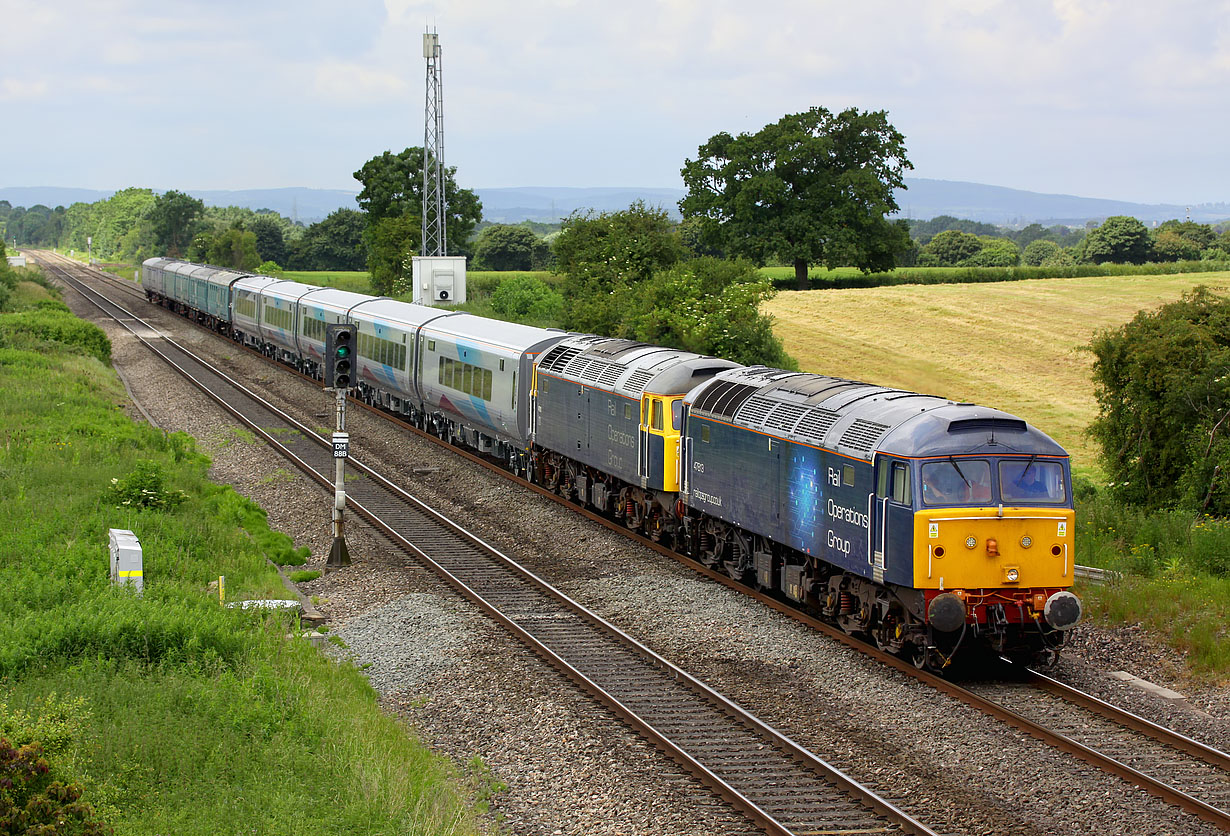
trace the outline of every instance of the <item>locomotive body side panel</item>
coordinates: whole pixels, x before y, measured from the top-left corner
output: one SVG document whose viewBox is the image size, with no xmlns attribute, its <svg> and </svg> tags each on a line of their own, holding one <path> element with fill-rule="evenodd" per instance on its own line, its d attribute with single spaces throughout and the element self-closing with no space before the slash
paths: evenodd
<svg viewBox="0 0 1230 836">
<path fill-rule="evenodd" d="M 691 415 L 686 429 L 691 445 L 691 466 L 688 504 L 697 510 L 723 521 L 776 540 L 781 536 L 777 494 L 780 481 L 778 452 L 769 450 L 769 438 L 713 419 Z"/>
</svg>

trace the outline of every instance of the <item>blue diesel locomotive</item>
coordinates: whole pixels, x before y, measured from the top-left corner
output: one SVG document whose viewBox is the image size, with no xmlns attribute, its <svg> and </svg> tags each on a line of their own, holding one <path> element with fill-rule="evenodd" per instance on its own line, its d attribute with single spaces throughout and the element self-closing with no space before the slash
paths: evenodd
<svg viewBox="0 0 1230 836">
<path fill-rule="evenodd" d="M 1054 441 L 1019 418 L 993 409 L 838 378 L 756 367 L 637 342 L 539 329 L 385 299 L 164 259 L 149 259 L 142 274 L 148 298 L 319 378 L 325 324 L 352 321 L 359 329 L 356 395 L 452 442 L 497 458 L 515 473 L 747 583 L 779 595 L 927 668 L 946 668 L 961 647 L 980 646 L 1031 661 L 1051 662 L 1082 614 L 1073 593 L 1073 509 L 1068 456 Z"/>
</svg>

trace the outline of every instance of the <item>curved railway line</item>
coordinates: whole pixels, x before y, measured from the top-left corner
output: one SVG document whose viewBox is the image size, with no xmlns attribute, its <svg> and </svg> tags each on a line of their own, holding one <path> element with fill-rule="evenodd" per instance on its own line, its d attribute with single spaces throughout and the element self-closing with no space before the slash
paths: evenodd
<svg viewBox="0 0 1230 836">
<path fill-rule="evenodd" d="M 825 802 L 807 814 L 795 811 L 775 820 L 768 799 L 789 805 L 810 796 L 802 781 L 819 779 L 831 795 L 839 778 L 821 759 L 791 750 L 789 740 L 750 717 L 739 721 L 745 733 L 769 735 L 725 743 L 703 724 L 732 716 L 737 707 L 579 606 L 572 604 L 563 616 L 546 606 L 560 594 L 547 585 L 531 596 L 502 578 L 529 580 L 532 576 L 497 553 L 478 557 L 486 545 L 454 525 L 449 534 L 416 546 L 396 532 L 405 525 L 422 526 L 437 516 L 366 468 L 369 478 L 358 480 L 355 490 L 359 513 L 434 568 L 510 630 L 770 833 L 827 832 L 835 827 L 853 827 L 857 804 Z M 450 449 L 696 570 L 759 601 L 1045 743 L 1124 780 L 1230 833 L 1230 756 L 1036 672 L 1005 663 L 996 681 L 961 685 L 913 667 L 783 603 L 691 561 L 465 451 Z M 253 429 L 323 485 L 331 485 L 331 465 L 324 441 L 302 425 L 289 445 L 284 431 L 274 434 L 257 427 Z M 886 801 L 879 809 L 862 790 L 836 790 L 842 799 L 862 798 L 861 815 L 871 815 L 870 833 L 890 828 L 922 833 L 930 832 Z M 78 286 L 68 271 L 83 272 L 144 301 L 144 294 L 132 283 L 51 254 L 34 254 L 68 283 Z M 673 690 L 653 696 L 641 673 L 668 680 Z M 122 307 L 117 318 L 134 333 L 149 328 Z M 777 766 L 753 761 L 751 756 L 766 749 L 786 756 Z M 436 563 L 430 555 L 447 553 L 454 548 L 467 555 L 456 564 Z M 507 613 L 485 597 L 485 592 L 509 606 Z M 672 751 L 673 745 L 689 741 L 689 752 Z M 174 346 L 167 338 L 156 338 L 157 346 Z M 740 790 L 739 781 L 752 781 L 753 789 Z M 507 574 L 494 582 L 496 564 Z M 792 815 L 813 816 L 807 825 Z M 581 641 L 569 649 L 563 645 L 574 638 Z M 627 653 L 646 653 L 632 662 Z M 442 441 L 402 424 L 425 438 Z M 381 517 L 387 516 L 395 523 L 387 528 Z M 615 632 L 604 637 L 599 633 L 608 627 Z M 314 455 L 324 464 L 310 464 Z"/>
<path fill-rule="evenodd" d="M 368 467 L 352 457 L 351 465 L 364 476 L 348 484 L 348 506 L 446 581 L 766 832 L 773 834 L 836 833 L 906 833 L 934 836 L 934 831 L 675 666 Z M 210 365 L 132 313 L 70 275 L 74 268 L 45 262 L 58 278 L 70 285 L 323 487 L 332 486 L 333 451 L 329 442 Z"/>
</svg>

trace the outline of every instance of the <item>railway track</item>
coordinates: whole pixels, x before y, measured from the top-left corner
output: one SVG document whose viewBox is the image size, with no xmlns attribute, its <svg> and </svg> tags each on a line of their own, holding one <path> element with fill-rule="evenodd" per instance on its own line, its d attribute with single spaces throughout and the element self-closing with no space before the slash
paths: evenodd
<svg viewBox="0 0 1230 836">
<path fill-rule="evenodd" d="M 915 669 L 911 665 L 875 649 L 762 593 L 754 592 L 719 573 L 699 565 L 604 518 L 511 475 L 476 456 L 450 448 L 529 488 L 551 497 L 607 527 L 632 537 L 647 547 L 686 563 L 689 567 L 734 588 L 861 651 L 940 691 L 1029 735 L 1120 778 L 1230 833 L 1230 756 L 1153 723 L 1033 671 L 1006 666 L 999 681 L 963 686 Z M 107 279 L 132 297 L 144 299 L 143 293 L 130 283 L 106 274 Z"/>
<path fill-rule="evenodd" d="M 933 830 L 636 641 L 353 457 L 350 464 L 363 476 L 348 483 L 348 507 L 437 574 L 754 823 L 770 834 L 863 833 L 935 834 Z M 42 262 L 58 277 L 125 328 L 191 382 L 323 487 L 332 487 L 333 458 L 330 442 L 222 373 L 125 308 L 75 278 L 78 268 L 46 261 Z"/>
</svg>

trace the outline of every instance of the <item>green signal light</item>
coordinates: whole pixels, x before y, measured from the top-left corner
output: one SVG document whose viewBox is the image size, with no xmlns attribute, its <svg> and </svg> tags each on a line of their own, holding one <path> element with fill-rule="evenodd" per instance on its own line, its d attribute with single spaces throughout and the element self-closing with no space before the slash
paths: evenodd
<svg viewBox="0 0 1230 836">
<path fill-rule="evenodd" d="M 336 347 L 336 356 L 339 358 L 347 358 L 350 354 L 350 350 L 349 346 L 344 345 Z"/>
</svg>

